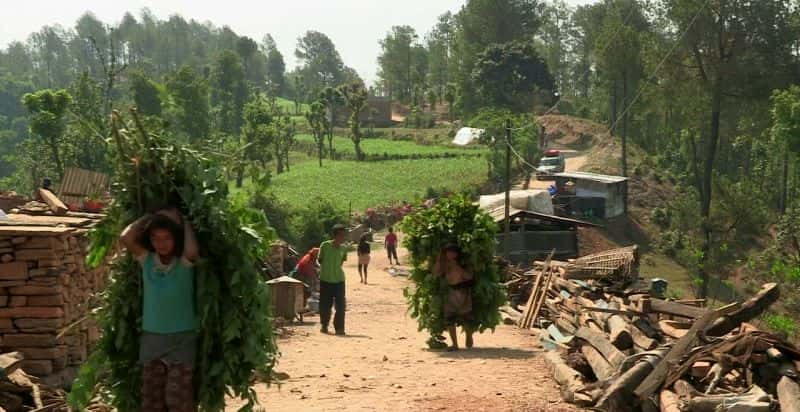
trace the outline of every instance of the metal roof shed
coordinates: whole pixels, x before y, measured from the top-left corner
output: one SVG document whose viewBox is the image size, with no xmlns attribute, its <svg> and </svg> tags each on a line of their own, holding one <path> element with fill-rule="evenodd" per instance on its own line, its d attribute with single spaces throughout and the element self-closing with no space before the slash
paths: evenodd
<svg viewBox="0 0 800 412">
<path fill-rule="evenodd" d="M 505 257 L 511 262 L 526 267 L 530 265 L 534 259 L 543 258 L 552 250 L 556 250 L 554 257 L 558 259 L 573 258 L 579 256 L 577 227 L 582 226 L 598 227 L 593 223 L 530 211 L 510 208 L 509 215 L 511 222 L 511 231 L 508 238 L 510 255 Z M 498 207 L 488 212 L 498 225 L 503 226 L 505 215 L 504 207 Z M 497 237 L 498 241 L 497 253 L 502 254 L 505 250 L 505 236 L 501 229 Z"/>
<path fill-rule="evenodd" d="M 564 172 L 554 174 L 556 185 L 560 190 L 567 182 L 573 181 L 575 189 L 575 196 L 579 198 L 603 198 L 605 204 L 603 218 L 613 218 L 627 213 L 627 177 L 619 176 L 606 175 L 584 172 Z"/>
</svg>

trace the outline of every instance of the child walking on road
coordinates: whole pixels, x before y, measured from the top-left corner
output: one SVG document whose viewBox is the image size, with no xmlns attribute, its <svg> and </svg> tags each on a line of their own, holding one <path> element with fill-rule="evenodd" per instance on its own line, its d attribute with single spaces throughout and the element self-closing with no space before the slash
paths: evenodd
<svg viewBox="0 0 800 412">
<path fill-rule="evenodd" d="M 198 247 L 194 232 L 189 222 L 182 219 L 176 209 L 167 209 L 152 215 L 146 215 L 128 226 L 121 235 L 121 241 L 142 267 L 143 300 L 142 331 L 139 357 L 143 366 L 142 377 L 141 403 L 143 411 L 196 411 L 193 384 L 193 372 L 197 323 L 194 305 L 194 271 L 193 264 L 198 255 Z"/>
<path fill-rule="evenodd" d="M 389 263 L 392 266 L 392 259 L 394 256 L 395 263 L 399 266 L 399 262 L 397 252 L 397 248 L 398 240 L 397 236 L 394 232 L 393 227 L 390 226 L 388 229 L 388 233 L 385 237 L 385 249 L 386 247 Z"/>
<path fill-rule="evenodd" d="M 358 268 L 359 274 L 361 278 L 361 283 L 367 284 L 367 272 L 368 266 L 370 262 L 370 255 L 371 249 L 370 245 L 368 241 L 368 233 L 363 233 L 359 240 L 358 249 Z"/>
</svg>

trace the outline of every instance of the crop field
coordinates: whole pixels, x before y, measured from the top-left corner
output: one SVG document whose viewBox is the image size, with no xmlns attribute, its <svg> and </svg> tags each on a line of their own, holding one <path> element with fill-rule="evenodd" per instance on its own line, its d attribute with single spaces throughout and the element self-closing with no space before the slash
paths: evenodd
<svg viewBox="0 0 800 412">
<path fill-rule="evenodd" d="M 391 204 L 405 200 L 411 201 L 423 196 L 428 188 L 456 191 L 469 190 L 479 186 L 486 180 L 487 166 L 484 158 L 451 158 L 447 159 L 402 160 L 375 162 L 361 162 L 349 161 L 325 162 L 322 168 L 315 162 L 309 161 L 294 165 L 289 172 L 273 176 L 270 187 L 280 199 L 299 208 L 317 197 L 328 199 L 341 209 L 347 210 L 351 202 L 354 211 L 385 204 Z"/>
<path fill-rule="evenodd" d="M 361 140 L 361 147 L 365 154 L 370 155 L 401 155 L 406 156 L 415 155 L 442 155 L 446 153 L 455 154 L 480 154 L 487 150 L 483 147 L 467 147 L 436 145 L 419 145 L 412 141 L 392 140 L 380 138 L 370 138 Z M 354 147 L 352 141 L 347 137 L 334 135 L 334 150 L 338 153 L 345 153 L 354 154 Z M 296 139 L 300 142 L 310 144 L 314 143 L 313 137 L 309 134 L 297 134 Z M 327 139 L 325 143 L 327 148 Z"/>
</svg>

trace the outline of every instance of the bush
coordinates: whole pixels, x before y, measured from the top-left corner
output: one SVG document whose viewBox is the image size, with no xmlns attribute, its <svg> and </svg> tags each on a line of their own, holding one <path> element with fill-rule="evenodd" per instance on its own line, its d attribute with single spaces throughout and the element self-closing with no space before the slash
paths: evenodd
<svg viewBox="0 0 800 412">
<path fill-rule="evenodd" d="M 329 200 L 321 198 L 313 198 L 291 218 L 291 241 L 299 248 L 298 251 L 303 252 L 313 247 L 317 247 L 323 241 L 330 238 L 331 231 L 334 225 L 339 224 L 347 225 L 348 221 L 346 212 L 337 209 Z"/>
<path fill-rule="evenodd" d="M 777 333 L 785 335 L 786 337 L 790 337 L 794 336 L 797 330 L 797 326 L 795 320 L 791 317 L 780 315 L 768 315 L 765 319 L 766 323 L 769 328 Z"/>
</svg>

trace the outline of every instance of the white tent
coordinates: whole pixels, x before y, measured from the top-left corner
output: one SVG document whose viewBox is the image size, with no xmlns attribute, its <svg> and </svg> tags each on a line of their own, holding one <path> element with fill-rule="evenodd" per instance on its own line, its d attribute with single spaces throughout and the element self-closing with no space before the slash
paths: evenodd
<svg viewBox="0 0 800 412">
<path fill-rule="evenodd" d="M 456 134 L 452 142 L 452 144 L 464 146 L 469 144 L 478 139 L 484 131 L 484 129 L 471 128 L 467 127 L 462 127 Z"/>
</svg>

